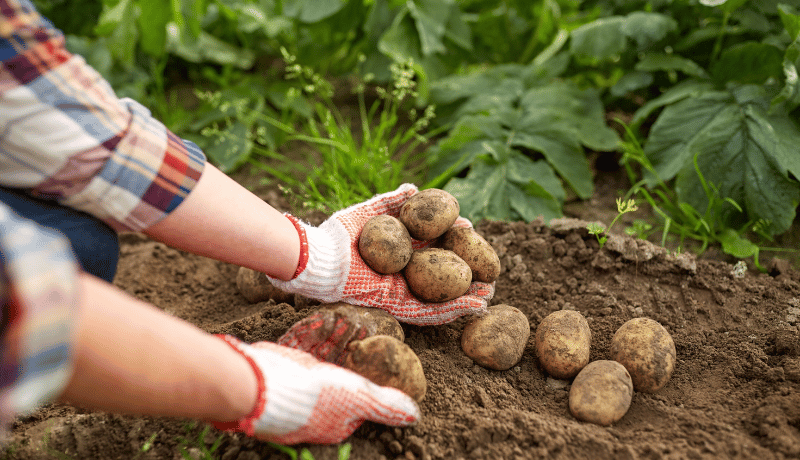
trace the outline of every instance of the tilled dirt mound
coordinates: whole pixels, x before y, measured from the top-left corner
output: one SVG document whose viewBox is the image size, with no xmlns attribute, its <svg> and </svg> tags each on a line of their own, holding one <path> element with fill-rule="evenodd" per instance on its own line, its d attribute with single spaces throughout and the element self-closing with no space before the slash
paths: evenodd
<svg viewBox="0 0 800 460">
<path fill-rule="evenodd" d="M 532 334 L 521 362 L 507 371 L 491 371 L 474 364 L 460 349 L 460 335 L 467 319 L 436 327 L 405 326 L 406 341 L 420 357 L 428 382 L 428 392 L 421 405 L 423 420 L 413 428 L 397 429 L 366 422 L 350 439 L 353 459 L 672 459 L 800 459 L 800 340 L 797 324 L 800 313 L 800 280 L 796 272 L 738 275 L 731 264 L 672 254 L 649 243 L 624 237 L 613 237 L 602 250 L 583 222 L 566 219 L 551 223 L 482 223 L 478 228 L 500 255 L 503 267 L 492 304 L 506 303 L 520 309 L 529 319 L 532 332 L 548 313 L 561 309 L 576 309 L 588 319 L 592 334 L 591 360 L 607 359 L 610 340 L 617 328 L 631 318 L 643 316 L 657 320 L 673 335 L 679 361 L 668 385 L 655 394 L 635 393 L 629 412 L 617 423 L 607 428 L 577 421 L 568 411 L 568 386 L 547 377 L 535 358 Z M 212 457 L 227 460 L 281 459 L 290 457 L 269 445 L 237 434 L 221 433 L 193 421 L 131 417 L 91 412 L 54 404 L 16 422 L 4 458 L 145 459 L 203 458 L 203 449 L 213 449 Z M 293 324 L 315 310 L 315 306 L 248 302 L 235 290 L 237 267 L 184 253 L 136 235 L 125 235 L 117 286 L 211 332 L 231 333 L 247 341 L 274 340 Z M 317 460 L 337 458 L 337 446 L 308 446 Z"/>
</svg>

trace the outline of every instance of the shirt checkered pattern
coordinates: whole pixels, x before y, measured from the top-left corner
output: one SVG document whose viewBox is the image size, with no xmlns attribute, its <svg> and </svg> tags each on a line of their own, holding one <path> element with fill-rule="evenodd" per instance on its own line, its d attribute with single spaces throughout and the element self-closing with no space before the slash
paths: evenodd
<svg viewBox="0 0 800 460">
<path fill-rule="evenodd" d="M 117 98 L 109 84 L 80 57 L 67 51 L 63 34 L 37 12 L 29 0 L 0 0 L 0 185 L 28 189 L 32 195 L 53 199 L 64 205 L 92 214 L 119 230 L 140 231 L 159 221 L 177 207 L 193 188 L 200 176 L 206 160 L 201 150 L 193 143 L 180 139 L 152 117 L 147 109 L 133 100 Z M 2 205 L 0 224 L 0 250 L 5 276 L 0 279 L 0 292 L 5 293 L 0 328 L 0 419 L 35 406 L 52 396 L 55 382 L 61 382 L 69 365 L 70 320 L 74 299 L 70 294 L 75 287 L 66 285 L 76 277 L 64 277 L 63 269 L 74 264 L 71 255 L 56 248 L 58 237 L 15 217 Z M 21 230 L 31 235 L 35 243 L 17 244 L 5 237 Z M 13 271 L 12 264 L 27 267 L 22 271 Z M 36 286 L 25 290 L 20 286 Z"/>
</svg>

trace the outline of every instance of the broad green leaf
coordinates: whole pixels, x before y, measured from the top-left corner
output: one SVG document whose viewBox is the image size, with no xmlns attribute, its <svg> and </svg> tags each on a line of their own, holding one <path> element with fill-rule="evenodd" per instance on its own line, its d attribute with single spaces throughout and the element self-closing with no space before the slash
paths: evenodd
<svg viewBox="0 0 800 460">
<path fill-rule="evenodd" d="M 747 239 L 740 235 L 734 230 L 730 228 L 726 228 L 717 235 L 717 238 L 720 242 L 724 252 L 737 258 L 742 259 L 756 255 L 759 251 L 759 247 Z"/>
<path fill-rule="evenodd" d="M 391 58 L 394 62 L 404 62 L 410 59 L 420 63 L 422 57 L 419 51 L 421 47 L 417 30 L 416 30 L 414 21 L 410 16 L 407 9 L 405 9 L 396 15 L 388 30 L 382 35 L 378 43 L 378 49 L 383 53 Z"/>
<path fill-rule="evenodd" d="M 168 28 L 168 49 L 175 54 L 191 62 L 211 62 L 219 64 L 229 64 L 239 68 L 251 68 L 256 54 L 251 50 L 237 47 L 222 40 L 204 31 L 194 40 L 177 28 Z"/>
<path fill-rule="evenodd" d="M 691 60 L 675 54 L 649 53 L 643 56 L 635 66 L 635 70 L 648 72 L 663 71 L 679 71 L 691 76 L 702 78 L 707 78 L 709 74 L 699 65 Z"/>
<path fill-rule="evenodd" d="M 797 40 L 800 36 L 800 14 L 790 6 L 786 4 L 780 4 L 778 7 L 778 12 L 785 29 L 789 35 L 791 40 Z"/>
<path fill-rule="evenodd" d="M 669 33 L 678 29 L 677 21 L 670 16 L 659 13 L 637 11 L 628 15 L 621 26 L 622 33 L 636 41 L 640 49 L 645 49 L 665 38 Z"/>
<path fill-rule="evenodd" d="M 652 84 L 654 80 L 652 73 L 643 71 L 635 71 L 624 74 L 610 89 L 611 96 L 620 97 L 632 92 L 645 88 Z"/>
<path fill-rule="evenodd" d="M 137 25 L 137 20 L 139 13 L 139 9 L 132 0 L 122 0 L 114 7 L 103 11 L 96 30 L 99 36 L 107 35 L 107 43 L 116 61 L 122 64 L 127 70 L 134 67 L 135 48 L 139 38 L 139 31 Z"/>
<path fill-rule="evenodd" d="M 517 154 L 514 160 L 504 164 L 491 164 L 482 160 L 476 161 L 465 178 L 455 178 L 448 183 L 445 189 L 458 199 L 463 215 L 475 223 L 483 219 L 498 220 L 521 220 L 531 221 L 541 215 L 546 219 L 560 217 L 561 203 L 550 195 L 544 187 L 537 185 L 539 181 L 549 184 L 557 180 L 548 166 L 541 162 L 534 164 L 528 159 Z M 528 183 L 516 183 L 509 179 L 510 171 L 519 167 L 519 161 L 526 163 L 524 167 L 530 174 Z"/>
<path fill-rule="evenodd" d="M 224 137 L 216 139 L 209 145 L 205 147 L 204 151 L 208 156 L 221 170 L 226 172 L 233 171 L 247 159 L 253 146 L 253 142 L 249 138 L 249 131 L 250 127 L 241 122 L 235 121 L 222 133 Z"/>
<path fill-rule="evenodd" d="M 407 4 L 410 16 L 414 19 L 420 42 L 422 54 L 426 56 L 438 53 L 445 52 L 446 48 L 442 41 L 445 31 L 450 12 L 450 5 L 445 0 L 418 0 L 409 2 Z"/>
<path fill-rule="evenodd" d="M 544 129 L 538 132 L 517 132 L 513 139 L 513 145 L 525 147 L 540 152 L 553 167 L 569 184 L 581 198 L 588 198 L 593 193 L 593 180 L 590 166 L 585 154 L 577 140 L 574 132 L 562 131 L 548 131 Z"/>
<path fill-rule="evenodd" d="M 664 109 L 652 127 L 644 149 L 662 179 L 676 178 L 675 188 L 680 200 L 690 204 L 704 214 L 709 201 L 699 177 L 692 164 L 693 155 L 698 154 L 698 165 L 705 181 L 718 190 L 718 200 L 731 199 L 744 209 L 744 216 L 729 204 L 721 204 L 712 210 L 725 225 L 733 227 L 741 225 L 746 221 L 765 220 L 768 224 L 766 231 L 776 234 L 785 231 L 792 223 L 800 197 L 800 184 L 788 176 L 800 171 L 800 161 L 796 152 L 800 131 L 796 124 L 784 114 L 768 114 L 769 102 L 764 91 L 753 85 L 734 88 L 730 91 L 711 91 L 695 97 L 681 100 Z"/>
<path fill-rule="evenodd" d="M 172 20 L 172 9 L 165 7 L 163 2 L 158 0 L 138 0 L 138 4 L 140 9 L 140 14 L 138 19 L 141 36 L 140 45 L 145 53 L 155 57 L 161 57 L 166 53 L 167 25 Z"/>
<path fill-rule="evenodd" d="M 445 33 L 445 36 L 455 44 L 464 49 L 470 51 L 473 49 L 473 39 L 471 30 L 469 26 L 465 21 L 462 13 L 457 4 L 453 3 L 450 6 L 450 11 Z"/>
<path fill-rule="evenodd" d="M 283 14 L 287 16 L 296 18 L 302 22 L 307 23 L 313 23 L 318 22 L 333 15 L 342 9 L 347 4 L 346 0 L 285 0 L 283 3 Z"/>
<path fill-rule="evenodd" d="M 650 159 L 660 177 L 666 181 L 671 179 L 686 165 L 692 164 L 692 159 L 697 150 L 696 145 L 718 132 L 719 127 L 727 127 L 737 123 L 738 115 L 735 110 L 724 111 L 725 105 L 734 103 L 732 95 L 725 91 L 708 91 L 695 97 L 683 99 L 665 108 L 654 123 L 644 148 L 645 153 Z"/>
<path fill-rule="evenodd" d="M 671 88 L 659 96 L 647 102 L 635 112 L 631 124 L 635 126 L 640 124 L 654 112 L 659 109 L 684 99 L 694 97 L 712 89 L 713 85 L 709 82 L 696 80 L 688 80 Z"/>
<path fill-rule="evenodd" d="M 621 16 L 609 16 L 592 21 L 577 28 L 571 32 L 570 51 L 575 55 L 592 57 L 601 60 L 611 59 L 622 54 L 627 45 L 627 38 L 621 29 L 627 19 Z"/>
<path fill-rule="evenodd" d="M 762 84 L 770 78 L 780 79 L 783 74 L 783 53 L 776 47 L 762 43 L 752 42 L 747 42 L 733 45 L 725 49 L 711 70 L 712 76 L 718 83 L 737 82 L 743 84 Z"/>
</svg>

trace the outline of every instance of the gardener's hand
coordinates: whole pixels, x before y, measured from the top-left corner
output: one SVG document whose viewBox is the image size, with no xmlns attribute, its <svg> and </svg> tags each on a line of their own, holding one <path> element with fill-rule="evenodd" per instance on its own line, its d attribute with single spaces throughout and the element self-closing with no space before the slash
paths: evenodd
<svg viewBox="0 0 800 460">
<path fill-rule="evenodd" d="M 403 204 L 419 190 L 412 184 L 404 184 L 395 191 L 375 196 L 366 202 L 351 206 L 334 214 L 317 228 L 289 216 L 295 223 L 301 238 L 301 255 L 297 273 L 291 281 L 268 278 L 275 286 L 285 291 L 296 293 L 325 302 L 342 301 L 356 305 L 382 308 L 400 321 L 418 325 L 434 325 L 447 323 L 465 315 L 484 312 L 494 293 L 494 284 L 473 282 L 464 295 L 448 302 L 436 303 L 424 303 L 417 299 L 409 290 L 402 273 L 383 275 L 370 269 L 360 256 L 358 249 L 358 239 L 365 222 L 377 215 L 386 214 L 397 217 Z M 472 227 L 470 220 L 459 217 L 455 225 Z M 425 246 L 425 242 L 414 241 L 414 248 Z"/>
<path fill-rule="evenodd" d="M 251 414 L 239 421 L 227 423 L 214 423 L 218 429 L 239 431 L 263 440 L 285 444 L 309 443 L 322 444 L 339 443 L 352 434 L 366 420 L 394 426 L 405 426 L 415 423 L 420 417 L 419 408 L 411 398 L 399 390 L 376 385 L 355 373 L 343 368 L 319 361 L 308 353 L 269 342 L 258 342 L 250 346 L 230 336 L 219 336 L 247 359 L 256 373 L 259 387 L 258 400 Z"/>
</svg>

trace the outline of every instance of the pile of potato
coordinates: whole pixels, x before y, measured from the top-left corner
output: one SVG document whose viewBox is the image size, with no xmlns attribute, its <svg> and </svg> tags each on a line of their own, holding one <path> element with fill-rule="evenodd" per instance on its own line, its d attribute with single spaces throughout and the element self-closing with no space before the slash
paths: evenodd
<svg viewBox="0 0 800 460">
<path fill-rule="evenodd" d="M 591 346 L 591 333 L 586 319 L 578 311 L 563 310 L 552 313 L 544 318 L 537 328 L 535 338 L 536 353 L 542 368 L 553 378 L 564 380 L 574 378 L 570 388 L 569 401 L 569 410 L 577 419 L 605 426 L 620 420 L 627 412 L 631 403 L 634 391 L 653 393 L 664 387 L 672 374 L 676 359 L 676 349 L 671 336 L 661 324 L 649 318 L 634 318 L 623 324 L 613 336 L 610 347 L 610 360 L 589 361 Z"/>
<path fill-rule="evenodd" d="M 534 339 L 535 353 L 542 368 L 552 379 L 573 380 L 569 392 L 569 411 L 579 420 L 607 426 L 621 419 L 629 409 L 634 391 L 653 393 L 664 387 L 672 374 L 676 359 L 676 348 L 670 335 L 661 324 L 649 318 L 636 318 L 626 322 L 617 331 L 611 341 L 608 360 L 590 361 L 592 335 L 586 318 L 576 310 L 563 310 L 550 313 L 536 328 Z M 451 194 L 439 189 L 426 189 L 412 196 L 401 209 L 397 218 L 387 215 L 375 216 L 364 225 L 358 241 L 358 252 L 369 267 L 381 274 L 402 273 L 411 292 L 423 302 L 445 302 L 463 295 L 473 281 L 492 283 L 499 276 L 501 268 L 499 257 L 490 244 L 472 228 L 454 226 L 460 211 L 459 203 Z M 396 387 L 420 402 L 425 395 L 427 384 L 419 358 L 404 342 L 403 329 L 395 318 L 379 309 L 353 306 L 341 303 L 323 305 L 312 316 L 334 315 L 346 318 L 353 330 L 365 331 L 364 336 L 336 345 L 341 351 L 337 363 L 362 375 L 377 384 Z M 517 308 L 504 304 L 488 306 L 486 313 L 468 318 L 461 335 L 461 349 L 478 365 L 500 371 L 508 370 L 520 361 L 531 334 L 530 320 Z M 274 288 L 263 275 L 241 268 L 237 281 L 240 291 L 251 303 L 271 298 L 278 302 L 286 301 L 285 294 Z M 414 249 L 413 240 L 427 242 L 424 248 Z"/>
<path fill-rule="evenodd" d="M 444 302 L 455 299 L 465 293 L 472 281 L 493 282 L 500 274 L 500 260 L 493 248 L 474 228 L 453 227 L 459 215 L 460 207 L 455 197 L 443 190 L 434 188 L 420 191 L 407 200 L 402 207 L 397 218 L 387 215 L 380 215 L 372 218 L 365 224 L 359 237 L 358 246 L 360 255 L 367 265 L 378 273 L 387 274 L 402 272 L 412 293 L 421 300 L 427 302 Z M 414 250 L 411 239 L 430 243 L 427 247 Z"/>
</svg>

